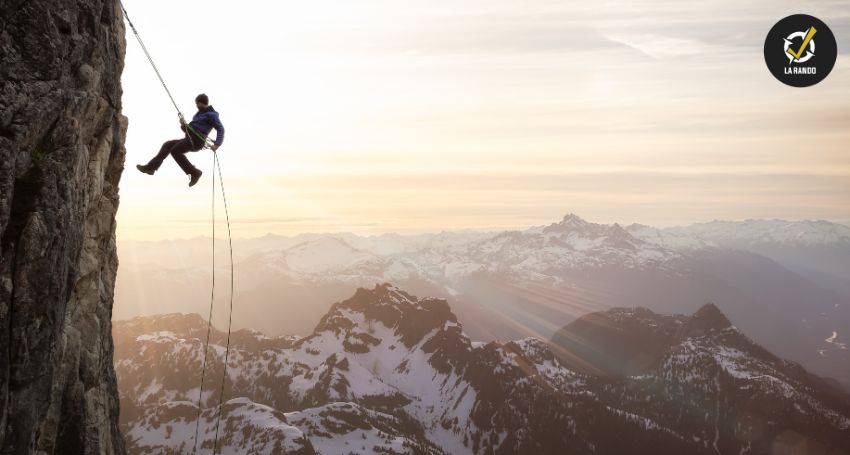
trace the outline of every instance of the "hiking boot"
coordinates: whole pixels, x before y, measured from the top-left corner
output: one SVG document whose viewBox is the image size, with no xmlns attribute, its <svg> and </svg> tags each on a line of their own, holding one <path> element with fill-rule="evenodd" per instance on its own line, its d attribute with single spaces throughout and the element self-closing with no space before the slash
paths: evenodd
<svg viewBox="0 0 850 455">
<path fill-rule="evenodd" d="M 201 170 L 196 169 L 196 170 L 190 173 L 189 175 L 191 176 L 189 184 L 190 187 L 194 186 L 199 180 L 202 174 Z"/>
<path fill-rule="evenodd" d="M 147 165 L 136 165 L 136 168 L 141 172 L 150 175 L 154 175 L 154 174 L 156 170 L 151 167 Z"/>
</svg>

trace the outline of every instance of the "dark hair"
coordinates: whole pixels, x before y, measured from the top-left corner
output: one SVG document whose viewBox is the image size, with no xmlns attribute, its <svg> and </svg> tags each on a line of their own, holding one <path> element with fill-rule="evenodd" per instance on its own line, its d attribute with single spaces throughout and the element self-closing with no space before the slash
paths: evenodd
<svg viewBox="0 0 850 455">
<path fill-rule="evenodd" d="M 202 93 L 203 94 L 199 94 L 195 99 L 196 102 L 200 102 L 204 104 L 209 104 L 208 96 L 207 95 Z"/>
</svg>

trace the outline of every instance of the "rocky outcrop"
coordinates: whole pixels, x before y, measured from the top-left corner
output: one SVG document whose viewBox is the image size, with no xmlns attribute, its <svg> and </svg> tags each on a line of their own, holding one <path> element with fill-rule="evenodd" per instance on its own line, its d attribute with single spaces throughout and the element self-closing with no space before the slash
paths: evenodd
<svg viewBox="0 0 850 455">
<path fill-rule="evenodd" d="M 118 396 L 112 361 L 111 316 L 117 260 L 115 245 L 115 216 L 118 204 L 118 185 L 124 162 L 124 139 L 127 123 L 121 112 L 121 75 L 125 50 L 124 27 L 117 2 L 110 0 L 3 0 L 0 10 L 0 220 L 0 454 L 36 453 L 99 454 L 125 453 L 118 425 Z"/>
</svg>

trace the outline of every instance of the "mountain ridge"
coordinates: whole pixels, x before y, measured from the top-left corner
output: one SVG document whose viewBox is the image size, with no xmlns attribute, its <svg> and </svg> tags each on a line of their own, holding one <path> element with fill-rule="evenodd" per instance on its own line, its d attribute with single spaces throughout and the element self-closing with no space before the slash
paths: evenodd
<svg viewBox="0 0 850 455">
<path fill-rule="evenodd" d="M 637 376 L 599 377 L 575 372 L 562 365 L 545 340 L 531 338 L 509 341 L 471 342 L 444 299 L 420 298 L 385 282 L 370 289 L 360 288 L 348 299 L 334 303 L 312 333 L 282 348 L 238 349 L 232 352 L 227 396 L 243 400 L 227 404 L 239 408 L 254 402 L 284 412 L 278 421 L 299 431 L 319 453 L 400 453 L 463 454 L 492 453 L 619 453 L 632 447 L 653 447 L 656 453 L 711 453 L 749 448 L 754 453 L 767 453 L 764 444 L 815 444 L 847 451 L 845 436 L 850 433 L 850 398 L 793 373 L 795 365 L 761 359 L 716 307 L 708 305 L 689 318 L 695 321 L 682 342 L 673 346 L 654 367 Z M 200 341 L 168 335 L 145 338 L 136 331 L 122 337 L 123 321 L 116 321 L 117 367 L 122 386 L 122 426 L 128 429 L 128 446 L 132 454 L 159 447 L 144 437 L 150 429 L 180 422 L 150 420 L 161 403 L 195 400 L 190 393 L 197 386 L 191 365 L 197 365 Z M 744 410 L 763 427 L 743 441 L 734 427 L 715 423 Z M 214 347 L 209 365 L 211 378 L 221 374 L 221 348 Z M 733 398 L 741 387 L 750 388 L 751 404 L 740 409 Z M 690 414 L 676 421 L 664 416 L 679 414 L 684 406 L 697 406 L 706 416 Z M 632 312 L 649 321 L 664 317 L 640 308 Z M 145 359 L 159 359 L 159 373 L 144 369 Z M 759 411 L 762 402 L 774 402 L 771 417 Z M 337 430 L 331 421 L 360 422 Z M 204 398 L 205 409 L 215 405 L 214 397 Z M 705 406 L 719 396 L 724 405 Z M 612 431 L 621 436 L 616 441 L 604 436 Z M 770 373 L 777 382 L 759 378 Z M 612 312 L 631 319 L 626 311 Z"/>
<path fill-rule="evenodd" d="M 417 294 L 450 299 L 453 311 L 467 321 L 466 331 L 478 339 L 537 337 L 548 338 L 567 323 L 587 312 L 628 305 L 644 306 L 660 313 L 691 313 L 708 300 L 714 302 L 755 340 L 784 356 L 805 363 L 806 367 L 850 385 L 850 352 L 846 349 L 850 323 L 850 248 L 826 246 L 720 245 L 712 240 L 632 226 L 593 223 L 570 213 L 557 222 L 520 231 L 403 236 L 369 238 L 340 234 L 326 239 L 298 237 L 296 246 L 257 252 L 248 247 L 241 262 L 237 257 L 237 277 L 243 293 L 264 317 L 237 316 L 236 327 L 253 327 L 271 333 L 309 333 L 328 309 L 331 302 L 346 298 L 359 287 L 389 281 Z M 163 271 L 160 265 L 154 266 L 151 275 L 181 276 L 177 283 L 156 277 L 161 286 L 127 286 L 120 281 L 122 300 L 145 301 L 145 311 L 155 311 L 166 302 L 198 302 L 192 309 L 184 303 L 178 308 L 200 312 L 206 297 L 192 290 L 204 288 L 200 268 L 209 266 L 205 260 L 189 271 Z M 294 309 L 284 317 L 274 315 L 280 295 L 285 295 Z M 824 223 L 800 224 L 801 228 L 817 228 Z M 835 331 L 837 343 L 827 342 Z"/>
</svg>

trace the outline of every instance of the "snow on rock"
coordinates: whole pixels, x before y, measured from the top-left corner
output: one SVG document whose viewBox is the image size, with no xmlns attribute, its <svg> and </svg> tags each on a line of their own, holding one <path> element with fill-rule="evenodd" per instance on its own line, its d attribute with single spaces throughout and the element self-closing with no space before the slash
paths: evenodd
<svg viewBox="0 0 850 455">
<path fill-rule="evenodd" d="M 377 453 L 440 455 L 445 453 L 424 437 L 417 437 L 417 425 L 404 419 L 366 408 L 356 403 L 346 402 L 334 402 L 322 406 L 284 414 L 287 420 L 310 436 L 310 441 L 321 455 L 339 455 Z"/>
<path fill-rule="evenodd" d="M 130 428 L 126 433 L 129 453 L 192 453 L 196 446 L 199 453 L 211 453 L 215 445 L 217 452 L 223 455 L 239 455 L 247 453 L 308 455 L 317 453 L 308 439 L 301 430 L 289 424 L 284 414 L 271 408 L 243 398 L 236 398 L 226 402 L 221 408 L 221 417 L 219 423 L 216 408 L 204 409 L 198 421 L 197 407 L 192 402 L 180 401 L 164 402 Z M 199 435 L 195 444 L 196 426 Z M 219 436 L 216 440 L 217 426 Z"/>
</svg>

